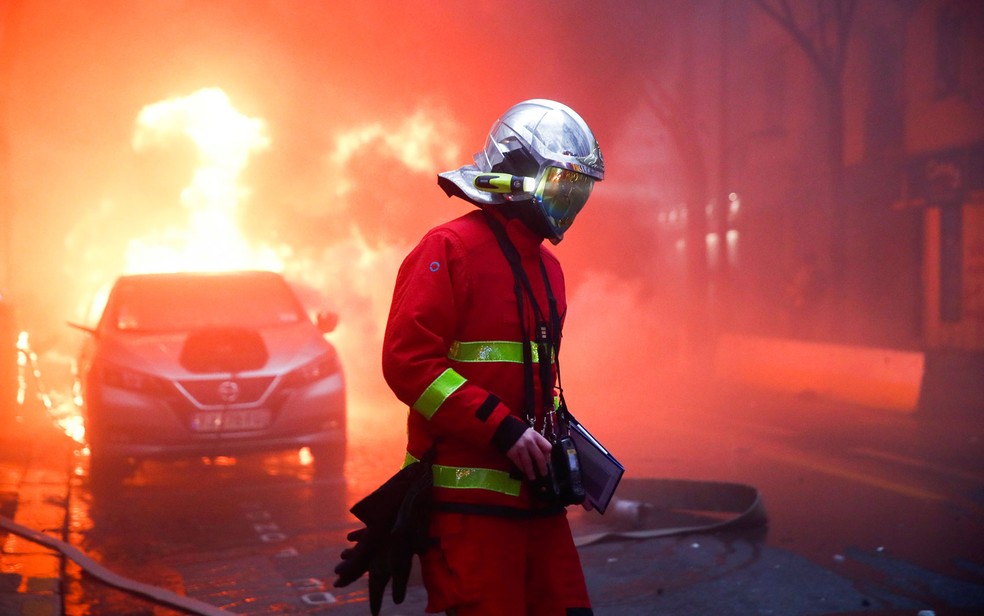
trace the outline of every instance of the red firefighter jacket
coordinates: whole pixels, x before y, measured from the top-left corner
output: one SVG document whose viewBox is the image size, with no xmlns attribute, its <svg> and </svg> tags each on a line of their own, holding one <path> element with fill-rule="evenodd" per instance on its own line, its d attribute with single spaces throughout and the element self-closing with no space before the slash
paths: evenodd
<svg viewBox="0 0 984 616">
<path fill-rule="evenodd" d="M 421 458 L 437 440 L 434 462 L 434 501 L 526 509 L 534 508 L 529 487 L 505 455 L 526 428 L 524 402 L 524 371 L 520 324 L 512 270 L 482 212 L 477 210 L 430 230 L 406 258 L 399 271 L 383 343 L 383 375 L 398 398 L 409 406 L 407 461 Z M 566 311 L 565 287 L 560 264 L 538 237 L 518 220 L 506 221 L 495 211 L 518 252 L 538 305 L 545 311 L 549 305 L 540 265 L 542 260 L 561 319 Z M 535 321 L 532 306 L 524 294 L 527 332 L 532 339 Z M 535 401 L 542 401 L 538 370 L 534 369 Z"/>
</svg>

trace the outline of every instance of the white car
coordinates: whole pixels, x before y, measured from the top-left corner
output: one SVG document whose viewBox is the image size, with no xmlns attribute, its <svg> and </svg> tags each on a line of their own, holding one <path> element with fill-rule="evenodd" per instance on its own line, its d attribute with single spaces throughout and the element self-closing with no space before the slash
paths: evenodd
<svg viewBox="0 0 984 616">
<path fill-rule="evenodd" d="M 338 466 L 344 459 L 346 420 L 345 384 L 338 354 L 323 335 L 334 329 L 338 317 L 322 313 L 314 323 L 283 276 L 263 271 L 232 272 L 125 275 L 116 280 L 96 329 L 91 329 L 80 356 L 79 375 L 84 403 L 84 416 L 92 476 L 122 477 L 134 462 L 144 458 L 232 455 L 253 451 L 310 448 L 317 464 Z"/>
</svg>

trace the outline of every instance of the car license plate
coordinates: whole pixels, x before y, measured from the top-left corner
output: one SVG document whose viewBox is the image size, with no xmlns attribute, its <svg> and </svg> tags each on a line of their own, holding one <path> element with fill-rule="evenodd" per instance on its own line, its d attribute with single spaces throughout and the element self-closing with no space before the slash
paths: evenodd
<svg viewBox="0 0 984 616">
<path fill-rule="evenodd" d="M 197 432 L 223 432 L 246 431 L 263 429 L 269 426 L 271 421 L 271 412 L 266 409 L 249 409 L 245 410 L 211 411 L 197 413 L 193 416 L 191 424 L 192 429 Z"/>
</svg>

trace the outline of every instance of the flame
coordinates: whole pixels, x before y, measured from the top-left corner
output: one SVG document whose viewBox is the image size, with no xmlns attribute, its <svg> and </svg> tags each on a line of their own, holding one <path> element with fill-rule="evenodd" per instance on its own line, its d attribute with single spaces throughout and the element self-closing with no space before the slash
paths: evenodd
<svg viewBox="0 0 984 616">
<path fill-rule="evenodd" d="M 189 213 L 187 229 L 169 228 L 148 237 L 130 240 L 126 253 L 125 273 L 140 273 L 178 271 L 213 271 L 250 268 L 279 271 L 283 269 L 283 259 L 276 249 L 268 247 L 253 247 L 243 236 L 237 224 L 237 206 L 249 194 L 239 183 L 239 178 L 251 155 L 267 148 L 270 144 L 264 120 L 246 116 L 233 107 L 227 95 L 220 88 L 207 88 L 183 97 L 168 99 L 145 106 L 138 115 L 132 145 L 137 152 L 148 148 L 165 146 L 177 138 L 189 138 L 196 148 L 198 159 L 190 184 L 181 192 L 180 201 Z"/>
<path fill-rule="evenodd" d="M 42 376 L 39 357 L 31 347 L 29 334 L 26 330 L 18 333 L 16 344 L 17 356 L 17 382 L 16 403 L 22 410 L 22 415 L 17 417 L 17 421 L 23 421 L 23 413 L 31 412 L 28 399 L 30 393 L 41 404 L 48 417 L 68 436 L 80 444 L 84 440 L 84 423 L 81 416 L 77 411 L 80 406 L 73 397 L 63 395 L 60 390 L 49 390 Z"/>
<path fill-rule="evenodd" d="M 252 157 L 271 146 L 265 120 L 240 113 L 221 89 L 211 88 L 145 105 L 137 115 L 131 145 L 137 153 L 190 141 L 197 156 L 193 172 L 179 199 L 188 219 L 127 240 L 123 256 L 96 240 L 104 232 L 107 218 L 116 214 L 114 201 L 109 200 L 78 227 L 69 242 L 80 249 L 78 278 L 87 282 L 80 319 L 91 326 L 99 320 L 113 281 L 106 272 L 127 274 L 178 271 L 217 271 L 233 269 L 263 269 L 280 272 L 311 296 L 301 298 L 308 308 L 336 310 L 342 320 L 330 337 L 344 360 L 347 388 L 352 397 L 349 430 L 354 441 L 376 439 L 382 431 L 391 430 L 395 440 L 403 437 L 402 422 L 392 422 L 377 407 L 388 403 L 402 413 L 401 405 L 389 392 L 378 369 L 378 355 L 396 271 L 415 239 L 400 239 L 399 233 L 382 240 L 361 227 L 356 216 L 336 230 L 328 243 L 299 248 L 284 244 L 253 245 L 242 235 L 238 224 L 239 208 L 250 195 L 241 184 L 242 174 Z M 344 216 L 356 202 L 359 192 L 370 180 L 361 164 L 370 153 L 381 167 L 388 166 L 423 177 L 459 164 L 459 152 L 454 137 L 460 128 L 446 110 L 423 107 L 402 118 L 338 127 L 333 147 L 323 154 L 332 180 L 312 187 L 308 198 L 322 208 L 333 208 L 332 215 Z M 434 210 L 446 207 L 444 199 L 432 199 Z M 74 400 L 81 406 L 77 391 Z"/>
</svg>

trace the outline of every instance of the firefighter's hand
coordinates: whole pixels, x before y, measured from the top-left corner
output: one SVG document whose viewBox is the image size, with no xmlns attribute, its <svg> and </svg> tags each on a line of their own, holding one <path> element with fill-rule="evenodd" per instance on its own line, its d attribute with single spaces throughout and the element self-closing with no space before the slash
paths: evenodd
<svg viewBox="0 0 984 616">
<path fill-rule="evenodd" d="M 537 476 L 545 476 L 547 472 L 547 465 L 552 447 L 547 439 L 531 428 L 527 428 L 513 446 L 505 454 L 530 481 L 535 480 Z"/>
</svg>

